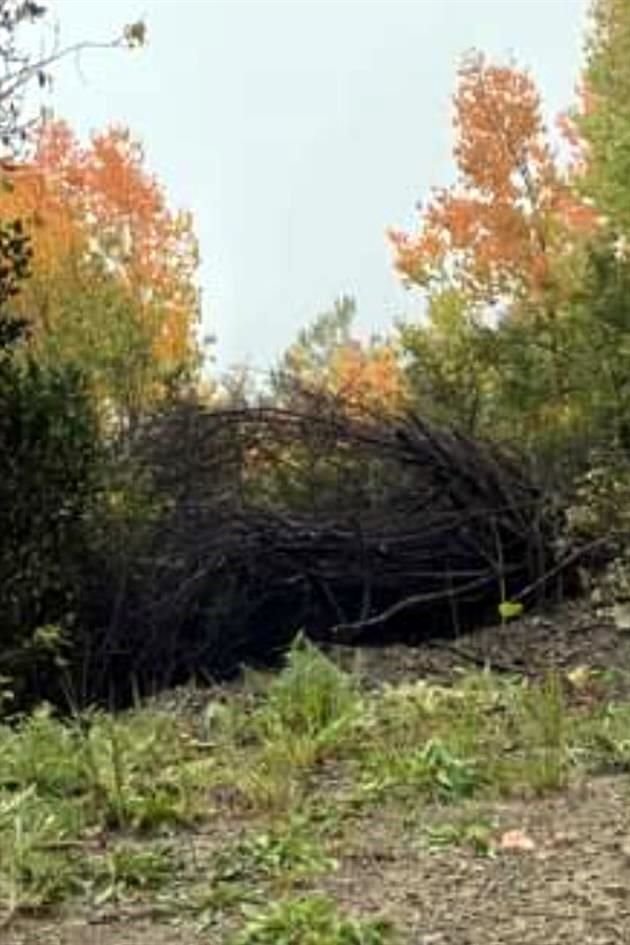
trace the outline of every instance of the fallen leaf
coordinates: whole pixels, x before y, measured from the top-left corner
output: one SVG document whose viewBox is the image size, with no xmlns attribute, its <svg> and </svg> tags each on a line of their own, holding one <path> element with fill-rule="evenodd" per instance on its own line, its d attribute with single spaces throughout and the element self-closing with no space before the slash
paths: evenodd
<svg viewBox="0 0 630 945">
<path fill-rule="evenodd" d="M 569 683 L 577 690 L 583 689 L 588 685 L 591 680 L 592 674 L 589 667 L 581 665 L 566 674 Z"/>
<path fill-rule="evenodd" d="M 524 608 L 522 603 L 505 600 L 498 607 L 499 614 L 502 620 L 508 620 L 516 618 L 522 615 Z"/>
<path fill-rule="evenodd" d="M 505 850 L 510 850 L 522 852 L 530 852 L 534 850 L 536 845 L 532 839 L 521 830 L 515 829 L 506 832 L 501 836 L 500 845 L 500 849 Z"/>
</svg>

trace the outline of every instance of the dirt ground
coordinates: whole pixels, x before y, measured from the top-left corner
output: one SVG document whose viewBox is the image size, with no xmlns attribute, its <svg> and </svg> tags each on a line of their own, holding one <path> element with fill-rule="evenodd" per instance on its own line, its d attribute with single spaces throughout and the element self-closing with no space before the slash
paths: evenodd
<svg viewBox="0 0 630 945">
<path fill-rule="evenodd" d="M 486 809 L 497 832 L 519 829 L 535 842 L 534 850 L 499 852 L 491 859 L 453 848 L 436 852 L 411 850 L 402 830 L 396 843 L 391 842 L 396 833 L 391 824 L 372 824 L 368 837 L 352 851 L 348 849 L 341 871 L 330 879 L 328 886 L 338 899 L 365 911 L 386 912 L 404 932 L 404 941 L 416 945 L 554 945 L 583 943 L 602 945 L 630 942 L 630 855 L 629 780 L 598 779 L 576 793 L 527 804 L 510 803 Z"/>
<path fill-rule="evenodd" d="M 402 945 L 623 945 L 630 943 L 630 775 L 591 779 L 562 795 L 536 800 L 487 804 L 472 813 L 488 822 L 497 839 L 510 830 L 522 831 L 532 842 L 530 850 L 497 850 L 494 856 L 480 856 L 461 846 L 432 850 L 418 841 L 432 821 L 445 820 L 444 811 L 419 806 L 414 818 L 385 810 L 362 820 L 360 814 L 336 852 L 340 867 L 309 888 L 330 893 L 342 907 L 365 915 L 376 914 L 391 918 L 401 933 Z M 532 617 L 442 645 L 332 653 L 341 663 L 358 667 L 371 686 L 429 675 L 449 677 L 460 667 L 488 661 L 500 670 L 540 674 L 552 667 L 568 669 L 578 666 L 620 671 L 618 696 L 630 699 L 626 678 L 630 678 L 630 636 L 582 605 L 573 604 L 542 617 Z M 56 921 L 24 920 L 0 931 L 2 945 L 223 945 L 220 934 L 209 930 L 197 932 L 192 925 L 139 909 L 134 913 L 60 918 Z"/>
<path fill-rule="evenodd" d="M 358 669 L 371 687 L 432 676 L 448 680 L 463 669 L 482 668 L 486 662 L 496 671 L 541 676 L 553 669 L 563 671 L 580 666 L 604 670 L 619 670 L 621 674 L 630 673 L 630 632 L 618 630 L 611 619 L 583 602 L 568 602 L 546 612 L 467 634 L 451 641 L 438 641 L 413 647 L 366 648 L 354 649 L 347 647 L 330 648 L 329 655 L 346 668 Z M 625 693 L 622 689 L 616 694 L 630 696 L 630 689 Z"/>
</svg>

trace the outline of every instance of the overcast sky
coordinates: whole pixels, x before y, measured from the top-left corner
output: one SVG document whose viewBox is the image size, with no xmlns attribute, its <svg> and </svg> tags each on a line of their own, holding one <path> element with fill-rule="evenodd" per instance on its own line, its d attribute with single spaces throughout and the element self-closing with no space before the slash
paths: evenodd
<svg viewBox="0 0 630 945">
<path fill-rule="evenodd" d="M 221 369 L 239 361 L 266 368 L 306 322 L 344 292 L 357 297 L 363 333 L 386 329 L 399 314 L 418 310 L 418 301 L 401 290 L 393 274 L 384 231 L 391 225 L 410 226 L 414 205 L 432 187 L 452 180 L 450 102 L 459 57 L 473 46 L 502 59 L 513 56 L 536 75 L 550 117 L 572 101 L 581 58 L 588 0 L 99 0 L 49 0 L 65 41 L 112 36 L 122 24 L 144 17 L 148 25 L 149 47 L 137 53 L 88 53 L 77 63 L 69 61 L 58 76 L 53 101 L 56 111 L 83 135 L 117 121 L 129 125 L 145 144 L 149 166 L 165 186 L 172 204 L 193 210 L 201 246 L 204 326 L 217 335 L 216 358 Z"/>
</svg>

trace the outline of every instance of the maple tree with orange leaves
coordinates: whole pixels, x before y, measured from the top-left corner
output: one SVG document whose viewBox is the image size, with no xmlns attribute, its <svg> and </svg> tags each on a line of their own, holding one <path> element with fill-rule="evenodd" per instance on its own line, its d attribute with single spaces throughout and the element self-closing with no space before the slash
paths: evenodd
<svg viewBox="0 0 630 945">
<path fill-rule="evenodd" d="M 488 303 L 525 296 L 539 296 L 551 289 L 555 257 L 564 253 L 573 238 L 596 227 L 597 213 L 577 197 L 554 159 L 543 120 L 540 96 L 530 75 L 513 67 L 490 64 L 479 54 L 469 57 L 460 69 L 454 102 L 456 142 L 454 153 L 459 175 L 454 187 L 437 190 L 422 214 L 418 231 L 411 234 L 393 230 L 389 234 L 394 248 L 396 269 L 406 282 L 429 289 L 453 283 L 472 299 Z"/>
<path fill-rule="evenodd" d="M 616 378 L 623 338 L 609 316 L 591 317 L 597 306 L 591 293 L 601 291 L 594 248 L 605 240 L 606 218 L 583 185 L 589 174 L 589 152 L 581 135 L 581 124 L 568 112 L 558 123 L 571 159 L 560 161 L 543 120 L 542 102 L 532 76 L 512 65 L 497 65 L 474 53 L 461 66 L 454 103 L 456 182 L 450 187 L 434 190 L 413 232 L 390 231 L 396 270 L 407 286 L 422 289 L 427 302 L 424 320 L 404 327 L 399 333 L 406 375 L 422 409 L 441 421 L 463 424 L 466 429 L 532 442 L 548 437 L 554 441 L 591 423 L 600 425 L 603 410 L 620 415 L 622 400 Z M 595 350 L 616 363 L 603 388 L 595 390 L 588 379 Z M 592 109 L 587 83 L 583 83 L 582 104 Z"/>
<path fill-rule="evenodd" d="M 388 342 L 374 343 L 365 346 L 355 340 L 341 347 L 333 354 L 326 379 L 326 386 L 332 394 L 342 399 L 348 412 L 352 414 L 376 413 L 381 414 L 396 413 L 404 408 L 408 400 L 407 385 L 393 344 Z"/>
<path fill-rule="evenodd" d="M 143 149 L 126 128 L 114 128 L 93 136 L 88 146 L 81 145 L 65 122 L 54 122 L 43 127 L 32 160 L 13 167 L 6 177 L 1 212 L 8 218 L 22 218 L 33 245 L 33 276 L 18 301 L 23 312 L 31 319 L 35 343 L 48 333 L 62 337 L 72 302 L 94 297 L 97 292 L 118 293 L 118 314 L 124 308 L 135 335 L 141 334 L 157 372 L 171 376 L 194 365 L 197 356 L 196 330 L 199 316 L 199 296 L 195 280 L 199 253 L 190 215 L 171 211 L 160 183 L 146 171 Z M 107 324 L 101 324 L 102 338 L 107 337 Z"/>
</svg>

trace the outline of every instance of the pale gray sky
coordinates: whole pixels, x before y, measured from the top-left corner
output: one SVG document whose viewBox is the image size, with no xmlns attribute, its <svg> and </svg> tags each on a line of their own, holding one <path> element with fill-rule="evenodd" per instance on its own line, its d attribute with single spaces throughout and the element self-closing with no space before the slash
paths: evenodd
<svg viewBox="0 0 630 945">
<path fill-rule="evenodd" d="M 387 226 L 412 224 L 414 202 L 452 178 L 450 103 L 459 56 L 474 46 L 502 59 L 513 55 L 536 75 L 550 116 L 571 102 L 579 69 L 588 0 L 50 0 L 49 6 L 60 21 L 63 41 L 110 36 L 123 24 L 145 16 L 149 33 L 149 47 L 138 53 L 89 53 L 82 57 L 80 71 L 70 60 L 58 75 L 53 105 L 82 135 L 116 121 L 128 125 L 144 142 L 150 167 L 164 184 L 173 204 L 193 210 L 201 246 L 205 326 L 219 337 L 216 354 L 220 368 L 245 360 L 264 368 L 293 338 L 299 327 L 343 293 L 356 295 L 364 333 L 386 329 L 396 316 L 419 305 L 402 291 L 393 274 L 385 233 Z"/>
</svg>

